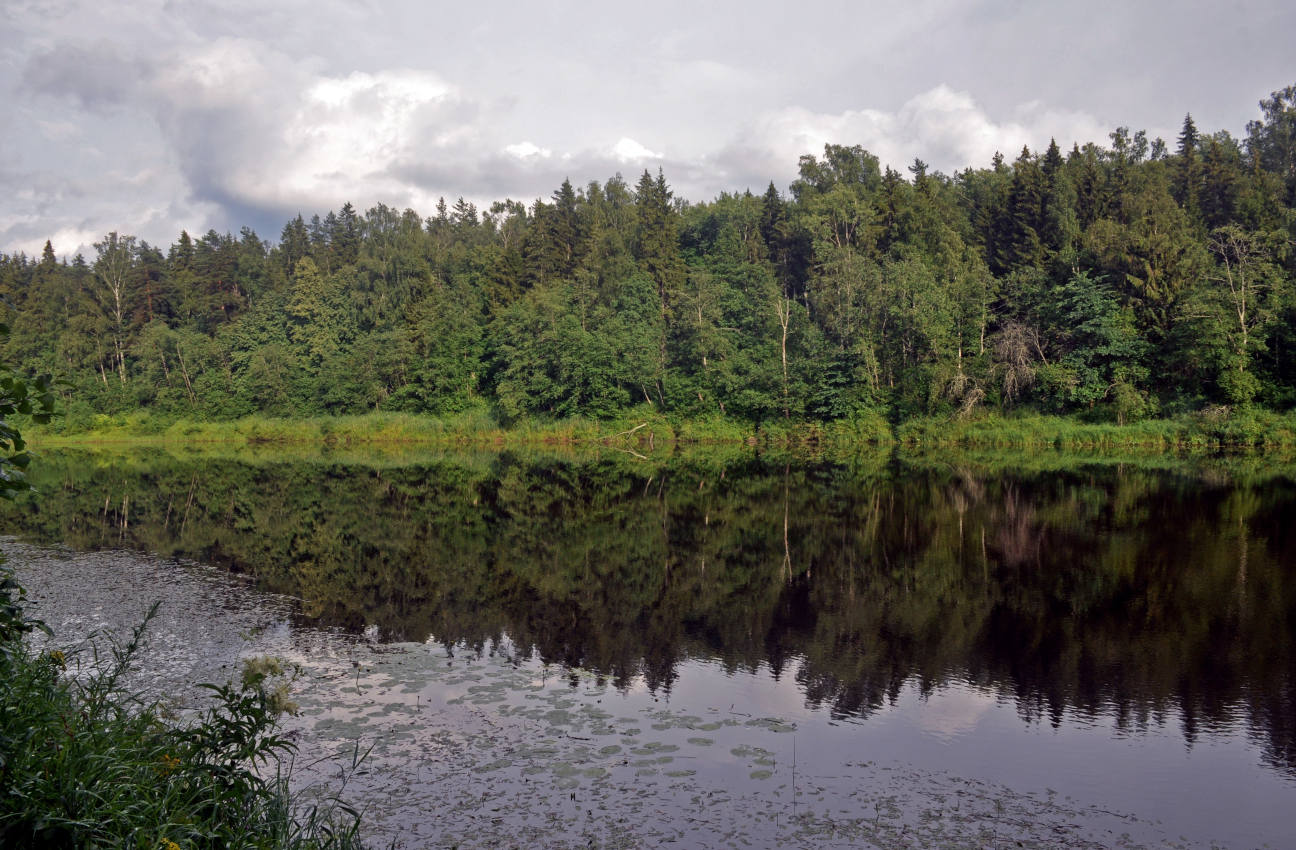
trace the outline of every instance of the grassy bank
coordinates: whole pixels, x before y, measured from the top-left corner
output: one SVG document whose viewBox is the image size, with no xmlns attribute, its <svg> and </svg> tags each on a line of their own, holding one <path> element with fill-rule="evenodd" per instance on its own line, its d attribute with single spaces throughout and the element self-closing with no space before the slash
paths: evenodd
<svg viewBox="0 0 1296 850">
<path fill-rule="evenodd" d="M 468 414 L 451 418 L 386 413 L 301 419 L 280 419 L 252 416 L 226 421 L 170 421 L 138 413 L 112 416 L 100 415 L 80 428 L 28 428 L 31 443 L 50 446 L 118 443 L 165 445 L 208 444 L 242 447 L 305 445 L 339 447 L 358 445 L 391 446 L 412 445 L 453 448 L 499 448 L 511 445 L 557 445 L 615 439 L 631 444 L 671 443 L 676 437 L 667 420 L 638 418 L 608 423 L 577 419 L 554 422 L 525 422 L 507 429 L 486 414 Z"/>
<path fill-rule="evenodd" d="M 0 847 L 111 847 L 172 850 L 195 848 L 341 850 L 361 847 L 358 814 L 335 801 L 307 806 L 295 798 L 278 759 L 293 747 L 276 733 L 276 719 L 286 699 L 277 662 L 269 658 L 246 662 L 240 683 L 212 687 L 211 706 L 195 719 L 178 720 L 161 706 L 143 702 L 121 684 L 143 635 L 143 625 L 124 643 L 105 639 L 90 647 L 38 648 L 30 637 L 42 627 L 25 617 L 21 587 L 0 567 L 0 790 Z"/>
<path fill-rule="evenodd" d="M 255 416 L 220 422 L 163 421 L 143 414 L 98 417 L 80 429 L 29 428 L 30 442 L 39 447 L 122 444 L 168 446 L 221 446 L 233 449 L 301 447 L 472 450 L 603 447 L 643 455 L 678 446 L 748 445 L 768 448 L 839 452 L 894 443 L 926 449 L 944 448 L 1193 451 L 1296 448 L 1296 413 L 1281 414 L 1256 410 L 1216 409 L 1165 419 L 1147 420 L 1121 425 L 1033 414 L 1008 417 L 997 415 L 965 418 L 927 417 L 908 420 L 893 427 L 879 413 L 826 423 L 772 421 L 757 425 L 725 419 L 680 420 L 645 409 L 611 421 L 572 419 L 555 421 L 525 420 L 505 427 L 484 411 L 448 418 L 388 413 L 304 419 L 274 419 Z"/>
<path fill-rule="evenodd" d="M 142 413 L 96 417 L 82 427 L 28 428 L 30 441 L 37 446 L 71 446 L 122 443 L 164 446 L 191 445 L 220 445 L 233 448 L 273 446 L 321 446 L 339 448 L 358 446 L 415 446 L 445 449 L 484 449 L 603 446 L 636 453 L 647 453 L 677 445 L 845 446 L 891 442 L 890 428 L 880 416 L 819 425 L 784 423 L 760 426 L 720 418 L 681 421 L 644 409 L 615 420 L 568 419 L 555 421 L 525 420 L 505 427 L 484 412 L 448 418 L 388 413 L 302 419 L 276 419 L 254 416 L 219 422 L 164 421 Z"/>
<path fill-rule="evenodd" d="M 1004 417 L 993 416 L 963 420 L 924 418 L 903 423 L 896 430 L 897 441 L 904 446 L 927 448 L 958 447 L 1004 449 L 1122 450 L 1127 449 L 1196 451 L 1271 449 L 1296 447 L 1296 414 L 1279 414 L 1263 411 L 1231 411 L 1217 409 L 1170 419 L 1149 420 L 1120 425 L 1109 423 L 1088 423 L 1072 418 L 1042 416 Z"/>
</svg>

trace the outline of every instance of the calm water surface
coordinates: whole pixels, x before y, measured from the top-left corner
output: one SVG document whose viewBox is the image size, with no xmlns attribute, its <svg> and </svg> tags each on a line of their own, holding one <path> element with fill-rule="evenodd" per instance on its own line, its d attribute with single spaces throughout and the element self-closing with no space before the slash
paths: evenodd
<svg viewBox="0 0 1296 850">
<path fill-rule="evenodd" d="M 672 840 L 690 846 L 991 846 L 1021 839 L 1027 846 L 1294 846 L 1296 781 L 1296 482 L 1268 461 L 863 458 L 837 463 L 741 455 L 642 462 L 622 455 L 578 457 L 486 456 L 375 460 L 175 457 L 163 453 L 109 457 L 66 452 L 44 456 L 35 477 L 41 495 L 0 514 L 2 531 L 38 545 L 13 549 L 69 629 L 124 613 L 152 593 L 173 602 L 177 624 L 160 638 L 176 659 L 195 615 L 234 635 L 260 616 L 259 645 L 304 664 L 302 740 L 322 750 L 362 738 L 376 743 L 367 771 L 350 779 L 381 833 L 413 846 L 488 846 L 504 834 L 531 846 L 651 846 Z M 249 649 L 214 637 L 206 661 Z M 230 573 L 255 579 L 207 596 Z"/>
</svg>

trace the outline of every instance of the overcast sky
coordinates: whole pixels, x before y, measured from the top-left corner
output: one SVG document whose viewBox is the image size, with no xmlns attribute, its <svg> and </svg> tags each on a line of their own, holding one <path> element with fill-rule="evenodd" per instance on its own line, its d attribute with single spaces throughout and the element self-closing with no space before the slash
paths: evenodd
<svg viewBox="0 0 1296 850">
<path fill-rule="evenodd" d="M 987 164 L 997 149 L 1012 159 L 1023 145 L 1101 141 L 1119 124 L 1173 140 L 1187 111 L 1203 131 L 1243 132 L 1261 97 L 1296 81 L 1296 3 L 1286 0 L 1055 3 L 1044 0 L 836 2 L 832 0 L 617 3 L 606 0 L 452 3 L 423 0 L 0 0 L 0 251 L 37 253 L 48 237 L 62 257 L 117 229 L 166 247 L 186 228 L 192 234 L 252 227 L 272 241 L 295 213 L 322 215 L 350 200 L 361 211 L 378 202 L 431 214 L 438 196 L 478 201 L 547 197 L 566 176 L 577 184 L 661 168 L 678 195 L 699 202 L 724 191 L 763 190 L 771 179 L 785 189 L 803 152 L 821 153 L 824 142 L 862 145 L 899 169 L 917 157 L 944 171 Z"/>
</svg>

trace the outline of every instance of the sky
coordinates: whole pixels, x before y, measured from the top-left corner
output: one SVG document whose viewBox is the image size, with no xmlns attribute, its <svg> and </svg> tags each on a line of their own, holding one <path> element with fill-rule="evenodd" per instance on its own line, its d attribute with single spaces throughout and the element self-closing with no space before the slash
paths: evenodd
<svg viewBox="0 0 1296 850">
<path fill-rule="evenodd" d="M 909 0 L 902 2 L 663 0 L 650 4 L 592 0 L 437 2 L 430 0 L 0 0 L 0 252 L 38 254 L 48 238 L 60 256 L 84 252 L 111 230 L 167 247 L 181 233 L 234 232 L 247 225 L 274 242 L 288 219 L 336 210 L 349 200 L 360 212 L 380 203 L 431 215 L 439 197 L 469 199 L 484 209 L 494 200 L 547 198 L 566 177 L 578 186 L 620 174 L 632 184 L 645 169 L 662 172 L 679 198 L 704 202 L 724 191 L 787 189 L 802 154 L 821 154 L 825 143 L 862 145 L 899 170 L 918 157 L 943 172 L 987 166 L 996 150 L 1013 160 L 1024 146 L 1102 142 L 1117 125 L 1164 137 L 1172 146 L 1187 112 L 1203 132 L 1226 130 L 1240 137 L 1268 93 L 1296 82 L 1296 3 L 1286 0 L 1055 2 L 1048 0 Z"/>
</svg>

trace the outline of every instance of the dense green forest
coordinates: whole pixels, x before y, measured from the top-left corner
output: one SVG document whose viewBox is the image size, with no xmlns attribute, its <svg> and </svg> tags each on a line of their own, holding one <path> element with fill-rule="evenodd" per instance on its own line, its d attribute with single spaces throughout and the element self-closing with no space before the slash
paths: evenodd
<svg viewBox="0 0 1296 850">
<path fill-rule="evenodd" d="M 900 174 L 860 147 L 828 145 L 821 156 L 804 156 L 789 192 L 723 194 L 706 204 L 676 199 L 663 173 L 560 186 L 548 200 L 496 202 L 486 212 L 461 199 L 427 216 L 380 206 L 288 221 L 275 245 L 250 230 L 180 237 L 166 249 L 114 231 L 95 244 L 96 256 L 60 262 L 48 244 L 42 256 L 0 255 L 0 293 L 12 304 L 9 362 L 68 381 L 69 421 L 137 409 L 188 419 L 354 413 L 376 409 L 446 415 L 478 410 L 506 422 L 531 417 L 613 417 L 637 406 L 682 417 L 722 416 L 746 422 L 841 419 L 879 410 L 893 419 L 985 409 L 1058 412 L 1117 422 L 1223 406 L 1289 410 L 1296 399 L 1296 94 L 1296 85 L 1265 98 L 1244 139 L 1198 130 L 1190 116 L 1171 143 L 1122 127 L 1110 134 L 1110 145 L 1050 146 L 947 176 L 917 160 Z"/>
</svg>

